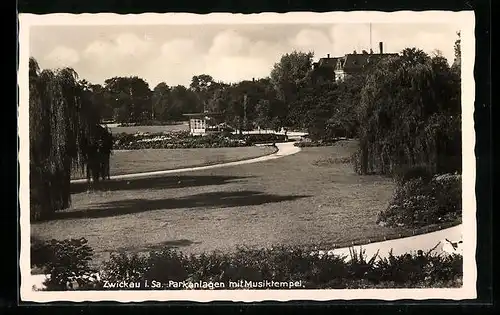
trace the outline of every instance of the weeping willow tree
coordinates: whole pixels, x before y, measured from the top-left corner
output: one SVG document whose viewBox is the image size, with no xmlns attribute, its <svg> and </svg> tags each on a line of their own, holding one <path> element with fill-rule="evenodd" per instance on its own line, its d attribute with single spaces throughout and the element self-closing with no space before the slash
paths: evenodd
<svg viewBox="0 0 500 315">
<path fill-rule="evenodd" d="M 415 49 L 405 49 L 401 55 L 382 61 L 367 78 L 361 93 L 361 102 L 358 112 L 360 127 L 360 151 L 358 155 L 357 171 L 362 174 L 372 173 L 391 174 L 399 169 L 422 165 L 434 173 L 439 172 L 460 171 L 461 163 L 461 116 L 460 93 L 460 77 L 449 66 L 445 58 L 441 56 L 430 57 L 422 51 Z"/>
<path fill-rule="evenodd" d="M 35 59 L 30 58 L 29 65 L 29 99 L 30 157 L 30 173 L 31 213 L 32 219 L 36 220 L 49 218 L 55 211 L 69 207 L 71 201 L 70 196 L 70 179 L 72 169 L 79 168 L 85 170 L 93 157 L 89 155 L 89 147 L 95 143 L 99 129 L 99 115 L 90 101 L 85 83 L 78 80 L 78 75 L 73 69 L 67 68 L 56 70 L 45 70 L 41 71 Z"/>
</svg>

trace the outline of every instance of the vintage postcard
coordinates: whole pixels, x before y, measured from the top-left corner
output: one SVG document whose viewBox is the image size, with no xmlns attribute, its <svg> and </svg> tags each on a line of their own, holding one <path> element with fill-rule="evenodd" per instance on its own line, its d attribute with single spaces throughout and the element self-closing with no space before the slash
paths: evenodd
<svg viewBox="0 0 500 315">
<path fill-rule="evenodd" d="M 21 300 L 36 302 L 67 301 L 234 301 L 454 299 L 476 299 L 476 239 L 474 96 L 475 21 L 473 12 L 365 12 L 229 14 L 79 14 L 19 15 L 19 137 L 21 228 Z"/>
</svg>

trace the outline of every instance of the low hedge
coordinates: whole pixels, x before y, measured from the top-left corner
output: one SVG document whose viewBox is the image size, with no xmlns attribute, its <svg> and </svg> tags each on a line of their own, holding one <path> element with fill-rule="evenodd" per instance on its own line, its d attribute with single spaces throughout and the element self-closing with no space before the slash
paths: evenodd
<svg viewBox="0 0 500 315">
<path fill-rule="evenodd" d="M 99 272 L 90 268 L 89 263 L 92 252 L 85 239 L 48 242 L 48 251 L 55 251 L 50 261 L 45 262 L 50 278 L 45 282 L 46 290 L 98 290 L 114 288 L 143 290 L 158 289 L 210 289 L 233 289 L 250 288 L 254 289 L 327 288 L 343 289 L 360 288 L 439 287 L 460 287 L 462 279 L 462 255 L 437 255 L 431 250 L 414 254 L 394 255 L 390 252 L 387 258 L 368 257 L 362 252 L 351 251 L 350 259 L 344 256 L 321 254 L 301 247 L 281 246 L 269 249 L 252 249 L 241 247 L 231 253 L 213 252 L 209 254 L 188 255 L 170 248 L 152 251 L 147 254 L 128 254 L 122 253 L 112 254 L 110 259 L 97 268 Z M 223 283 L 225 286 L 211 287 L 215 283 Z M 32 261 L 42 261 L 33 256 Z M 160 285 L 154 288 L 154 283 Z"/>
<path fill-rule="evenodd" d="M 247 135 L 243 135 L 243 140 L 250 145 L 257 144 L 273 143 L 278 142 L 286 142 L 288 138 L 284 135 L 276 134 L 245 134 Z"/>
<path fill-rule="evenodd" d="M 451 223 L 461 223 L 462 209 L 462 198 L 461 175 L 453 174 L 429 175 L 429 173 L 423 170 L 414 170 L 398 178 L 398 183 L 391 202 L 386 210 L 381 212 L 378 217 L 377 222 L 382 225 L 417 228 L 434 224 Z"/>
<path fill-rule="evenodd" d="M 315 147 L 330 146 L 334 145 L 336 141 L 299 141 L 295 143 L 294 146 L 301 147 Z"/>
</svg>

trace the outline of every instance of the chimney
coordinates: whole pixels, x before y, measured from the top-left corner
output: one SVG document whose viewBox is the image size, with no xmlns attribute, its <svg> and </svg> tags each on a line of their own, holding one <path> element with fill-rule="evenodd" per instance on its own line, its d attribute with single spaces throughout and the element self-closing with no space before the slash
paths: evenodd
<svg viewBox="0 0 500 315">
<path fill-rule="evenodd" d="M 327 54 L 327 58 L 330 58 L 330 54 Z"/>
<path fill-rule="evenodd" d="M 379 42 L 379 46 L 380 54 L 383 54 L 383 42 Z"/>
</svg>

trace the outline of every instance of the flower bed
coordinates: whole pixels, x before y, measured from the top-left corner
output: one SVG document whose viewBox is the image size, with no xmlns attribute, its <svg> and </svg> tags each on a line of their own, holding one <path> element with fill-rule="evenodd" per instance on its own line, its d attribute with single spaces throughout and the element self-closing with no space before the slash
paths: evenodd
<svg viewBox="0 0 500 315">
<path fill-rule="evenodd" d="M 389 207 L 384 211 L 380 213 L 377 222 L 382 225 L 395 226 L 403 226 L 416 228 L 433 224 L 450 223 L 461 223 L 462 206 L 461 175 L 451 174 L 443 174 L 428 178 L 421 176 L 404 180 L 399 182 Z"/>
<path fill-rule="evenodd" d="M 233 253 L 214 252 L 200 255 L 186 255 L 179 251 L 167 248 L 150 252 L 144 255 L 134 254 L 112 254 L 110 259 L 97 268 L 91 269 L 88 264 L 92 256 L 92 250 L 86 243 L 86 239 L 47 242 L 48 251 L 52 251 L 51 260 L 46 262 L 46 269 L 51 277 L 44 283 L 47 290 L 59 290 L 78 289 L 82 290 L 123 289 L 145 290 L 156 289 L 239 289 L 245 288 L 258 289 L 276 289 L 333 288 L 338 289 L 371 288 L 426 287 L 458 287 L 462 285 L 463 267 L 462 256 L 457 254 L 447 255 L 438 255 L 431 250 L 395 256 L 390 252 L 388 258 L 376 259 L 377 255 L 368 258 L 363 252 L 351 251 L 349 261 L 346 256 L 330 255 L 322 255 L 300 247 L 280 246 L 268 249 L 249 249 L 241 247 Z M 239 286 L 233 286 L 241 279 L 253 283 L 251 287 Z M 225 286 L 210 287 L 210 283 L 221 283 Z M 43 259 L 33 257 L 32 260 L 41 263 Z M 182 283 L 187 285 L 170 286 L 171 283 Z M 278 284 L 273 285 L 270 280 Z"/>
<path fill-rule="evenodd" d="M 245 141 L 219 135 L 195 136 L 190 135 L 188 131 L 180 131 L 178 132 L 147 134 L 142 133 L 130 134 L 122 133 L 114 136 L 114 144 L 113 149 L 118 150 L 123 149 L 127 150 L 148 149 L 168 149 L 191 148 L 206 148 L 229 147 L 234 147 L 249 146 Z"/>
<path fill-rule="evenodd" d="M 113 149 L 118 150 L 156 149 L 171 149 L 204 148 L 235 147 L 249 146 L 257 144 L 263 144 L 287 141 L 285 135 L 267 134 L 257 134 L 243 135 L 241 138 L 236 135 L 229 135 L 217 134 L 202 136 L 191 136 L 188 131 L 177 131 L 179 132 L 161 133 L 156 133 L 152 134 L 146 133 L 140 133 L 132 134 L 122 133 L 114 135 L 114 144 Z"/>
</svg>

